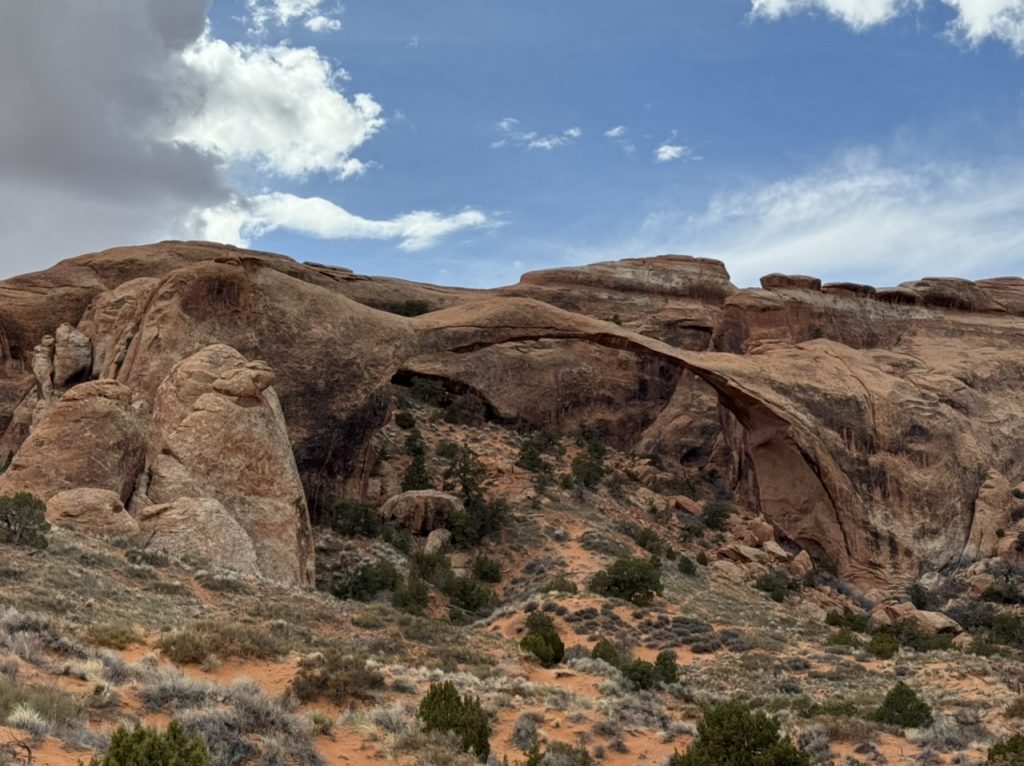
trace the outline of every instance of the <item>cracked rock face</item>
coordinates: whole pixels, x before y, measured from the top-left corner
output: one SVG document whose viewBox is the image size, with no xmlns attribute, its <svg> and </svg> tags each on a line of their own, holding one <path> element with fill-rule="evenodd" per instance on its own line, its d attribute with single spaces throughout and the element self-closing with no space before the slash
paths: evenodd
<svg viewBox="0 0 1024 766">
<path fill-rule="evenodd" d="M 155 407 L 155 420 L 132 512 L 182 497 L 215 498 L 251 538 L 261 573 L 311 583 L 300 477 L 311 509 L 329 508 L 347 487 L 369 487 L 367 444 L 388 416 L 388 386 L 397 375 L 426 374 L 480 398 L 489 416 L 504 422 L 572 429 L 579 422 L 602 422 L 617 447 L 654 455 L 678 472 L 715 469 L 739 500 L 769 518 L 779 538 L 835 563 L 841 575 L 864 589 L 897 588 L 920 573 L 1006 551 L 1006 538 L 991 542 L 1005 515 L 1005 486 L 991 471 L 1013 486 L 1024 480 L 1024 279 L 1007 277 L 974 282 L 931 278 L 886 288 L 769 274 L 761 289 L 735 289 L 721 263 L 677 256 L 629 260 L 527 274 L 518 285 L 493 291 L 469 291 L 363 277 L 342 269 L 302 264 L 280 256 L 200 243 L 176 242 L 82 256 L 40 273 L 0 283 L 0 449 L 20 449 L 0 488 L 19 484 L 47 495 L 84 486 L 104 487 L 128 499 L 147 425 L 130 400 Z M 45 390 L 60 354 L 38 343 L 66 321 L 93 342 L 92 375 L 115 378 L 127 393 L 119 404 L 88 388 L 90 404 Z M 414 319 L 379 310 L 413 301 L 430 309 Z M 54 405 L 27 437 L 36 401 L 50 395 Z M 103 469 L 81 456 L 100 453 Z M 106 424 L 88 413 L 111 413 Z"/>
<path fill-rule="evenodd" d="M 180 504 L 172 510 L 141 510 L 144 528 L 149 518 L 170 536 L 167 519 L 188 516 L 179 501 L 184 497 L 216 501 L 245 534 L 254 550 L 257 570 L 270 579 L 304 585 L 313 583 L 313 545 L 307 508 L 280 404 L 270 383 L 274 377 L 265 364 L 249 363 L 238 351 L 223 345 L 210 345 L 176 365 L 157 391 L 146 459 L 144 489 L 149 505 Z M 231 548 L 224 548 L 222 556 L 212 560 L 228 567 L 236 563 Z M 175 522 L 176 536 L 186 535 L 183 523 Z M 138 497 L 133 500 L 133 509 L 145 502 Z M 201 526 L 190 533 L 201 535 Z"/>
</svg>

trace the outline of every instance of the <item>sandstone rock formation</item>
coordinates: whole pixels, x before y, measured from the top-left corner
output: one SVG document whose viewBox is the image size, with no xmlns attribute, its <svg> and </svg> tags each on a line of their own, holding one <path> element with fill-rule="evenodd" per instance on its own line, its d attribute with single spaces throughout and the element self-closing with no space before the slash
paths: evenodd
<svg viewBox="0 0 1024 766">
<path fill-rule="evenodd" d="M 149 549 L 161 551 L 175 558 L 189 557 L 248 575 L 256 575 L 265 573 L 250 535 L 219 501 L 213 498 L 180 497 L 171 503 L 148 506 L 141 511 L 138 518 L 139 533 L 137 537 L 139 543 Z"/>
<path fill-rule="evenodd" d="M 240 353 L 222 344 L 205 348 L 176 365 L 156 393 L 143 481 L 132 506 L 174 504 L 183 498 L 215 499 L 246 534 L 255 553 L 259 571 L 268 578 L 308 585 L 313 583 L 313 550 L 307 508 L 278 399 L 271 387 L 274 376 L 263 362 L 247 362 Z M 178 535 L 200 535 L 200 527 L 185 533 L 187 506 L 178 505 L 173 512 L 144 510 L 139 514 L 145 528 L 147 518 L 170 517 Z M 210 556 L 215 563 L 229 566 L 228 559 Z"/>
<path fill-rule="evenodd" d="M 886 289 L 769 274 L 760 289 L 735 290 L 721 263 L 675 256 L 631 260 L 527 274 L 518 285 L 494 291 L 467 291 L 361 277 L 344 269 L 300 264 L 280 256 L 200 243 L 163 243 L 88 255 L 0 285 L 0 449 L 20 449 L 9 475 L 23 474 L 37 449 L 29 432 L 37 399 L 45 399 L 49 350 L 44 346 L 34 384 L 33 348 L 67 321 L 92 342 L 92 375 L 114 377 L 148 404 L 176 365 L 207 346 L 222 343 L 272 368 L 291 446 L 313 515 L 330 508 L 347 487 L 387 494 L 382 476 L 373 476 L 369 438 L 387 417 L 389 384 L 416 374 L 435 377 L 455 392 L 471 392 L 483 402 L 487 416 L 501 421 L 572 428 L 577 422 L 601 422 L 617 446 L 655 456 L 680 477 L 713 468 L 741 502 L 766 517 L 781 544 L 795 543 L 810 556 L 833 563 L 841 575 L 864 589 L 901 587 L 918 575 L 992 552 L 986 476 L 994 470 L 1014 485 L 1024 477 L 1024 393 L 1018 383 L 1024 374 L 1024 280 L 1015 277 L 978 281 L 929 278 Z M 252 369 L 210 393 L 240 405 L 265 371 Z M 410 300 L 430 312 L 410 319 L 383 310 Z M 35 428 L 46 432 L 62 401 Z M 95 485 L 75 480 L 52 491 Z"/>
<path fill-rule="evenodd" d="M 0 476 L 0 495 L 29 492 L 46 501 L 60 492 L 87 487 L 112 491 L 122 502 L 128 499 L 144 461 L 146 441 L 146 408 L 128 387 L 110 379 L 83 383 L 71 389 L 48 411 L 17 452 L 9 469 Z"/>
<path fill-rule="evenodd" d="M 462 501 L 454 495 L 433 490 L 415 490 L 404 492 L 389 499 L 380 509 L 382 519 L 397 528 L 407 530 L 414 535 L 427 536 L 436 530 L 441 529 L 454 514 L 464 510 Z"/>
<path fill-rule="evenodd" d="M 990 557 L 995 554 L 1000 538 L 1010 524 L 1011 489 L 1008 480 L 1000 473 L 991 469 L 981 487 L 974 505 L 974 513 L 967 542 L 964 549 L 964 556 L 967 561 Z"/>
<path fill-rule="evenodd" d="M 120 497 L 112 491 L 85 487 L 77 489 L 60 492 L 50 498 L 46 505 L 46 519 L 53 524 L 70 526 L 87 533 L 95 535 L 127 538 L 139 532 L 139 523 L 125 509 Z"/>
</svg>

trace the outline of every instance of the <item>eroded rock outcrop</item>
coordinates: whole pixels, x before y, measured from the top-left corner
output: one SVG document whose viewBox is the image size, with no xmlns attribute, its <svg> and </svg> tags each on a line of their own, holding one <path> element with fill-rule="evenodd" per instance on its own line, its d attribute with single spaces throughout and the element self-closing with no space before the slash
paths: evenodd
<svg viewBox="0 0 1024 766">
<path fill-rule="evenodd" d="M 11 466 L 0 478 L 0 494 L 29 492 L 46 501 L 60 492 L 87 487 L 112 491 L 122 502 L 128 499 L 145 458 L 147 413 L 145 404 L 126 386 L 110 379 L 83 383 L 69 390 L 42 418 L 15 455 Z"/>
<path fill-rule="evenodd" d="M 252 538 L 242 526 L 217 499 L 181 497 L 171 503 L 148 506 L 141 511 L 138 518 L 138 541 L 149 549 L 161 551 L 175 558 L 189 557 L 248 575 L 266 574 L 260 563 Z"/>
<path fill-rule="evenodd" d="M 407 530 L 414 535 L 427 536 L 436 530 L 443 528 L 453 515 L 464 510 L 462 501 L 454 495 L 433 490 L 415 490 L 404 492 L 389 499 L 381 508 L 380 512 L 383 520 L 399 529 Z"/>
<path fill-rule="evenodd" d="M 104 536 L 127 538 L 139 532 L 139 524 L 126 510 L 119 496 L 114 491 L 84 487 L 60 492 L 50 498 L 46 505 L 46 519 L 53 524 L 68 526 L 89 534 Z"/>
<path fill-rule="evenodd" d="M 245 533 L 253 546 L 259 571 L 268 578 L 306 585 L 313 583 L 313 549 L 308 512 L 279 401 L 272 387 L 273 375 L 263 362 L 248 362 L 238 351 L 223 345 L 213 345 L 198 352 L 176 365 L 156 392 L 143 484 L 144 498 L 135 497 L 132 506 L 176 504 L 182 497 L 217 501 Z M 172 518 L 177 535 L 200 535 L 202 527 L 195 520 L 186 525 L 187 506 L 159 511 L 144 510 L 139 514 L 145 528 L 147 518 Z M 229 567 L 233 554 L 226 550 L 212 561 Z"/>
</svg>

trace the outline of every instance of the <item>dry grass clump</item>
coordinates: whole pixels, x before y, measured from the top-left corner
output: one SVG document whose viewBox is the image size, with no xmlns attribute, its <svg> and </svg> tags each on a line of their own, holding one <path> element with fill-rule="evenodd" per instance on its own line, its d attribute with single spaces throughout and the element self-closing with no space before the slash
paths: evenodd
<svg viewBox="0 0 1024 766">
<path fill-rule="evenodd" d="M 122 650 L 133 644 L 143 643 L 145 637 L 145 633 L 142 628 L 129 622 L 120 621 L 118 622 L 105 622 L 92 625 L 86 630 L 84 636 L 87 642 L 92 645 L 114 649 Z"/>
<path fill-rule="evenodd" d="M 199 664 L 211 657 L 223 659 L 234 657 L 249 659 L 278 659 L 291 649 L 287 640 L 258 626 L 211 620 L 200 621 L 161 637 L 156 646 L 168 659 L 179 664 Z"/>
</svg>

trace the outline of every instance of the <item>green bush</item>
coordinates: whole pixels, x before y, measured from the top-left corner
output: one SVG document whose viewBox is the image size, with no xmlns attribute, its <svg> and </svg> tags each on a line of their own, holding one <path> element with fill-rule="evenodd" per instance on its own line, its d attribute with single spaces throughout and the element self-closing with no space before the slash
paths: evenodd
<svg viewBox="0 0 1024 766">
<path fill-rule="evenodd" d="M 426 490 L 434 488 L 433 480 L 427 469 L 425 455 L 414 455 L 411 461 L 403 474 L 401 485 L 402 491 Z"/>
<path fill-rule="evenodd" d="M 535 656 L 543 667 L 550 668 L 560 663 L 564 657 L 565 648 L 552 619 L 542 612 L 532 612 L 526 620 L 527 635 L 519 642 L 521 647 Z"/>
<path fill-rule="evenodd" d="M 395 566 L 389 561 L 384 558 L 373 563 L 362 566 L 351 575 L 347 577 L 336 577 L 331 581 L 330 592 L 336 597 L 342 599 L 351 599 L 361 601 L 370 601 L 380 592 L 386 590 L 394 590 L 399 582 L 400 576 Z"/>
<path fill-rule="evenodd" d="M 1024 617 L 1017 614 L 1002 612 L 994 615 L 989 635 L 994 642 L 1015 647 L 1024 647 Z"/>
<path fill-rule="evenodd" d="M 594 761 L 587 750 L 585 745 L 572 746 L 564 742 L 554 741 L 549 744 L 546 751 L 541 751 L 536 743 L 526 754 L 527 759 L 516 766 L 594 766 Z"/>
<path fill-rule="evenodd" d="M 756 588 L 767 593 L 772 600 L 780 603 L 784 602 L 792 586 L 791 582 L 787 576 L 781 572 L 773 572 L 759 576 L 755 582 Z"/>
<path fill-rule="evenodd" d="M 485 613 L 491 610 L 497 602 L 497 598 L 492 590 L 471 577 L 454 577 L 442 591 L 448 597 L 451 604 L 457 608 L 471 614 L 477 615 Z"/>
<path fill-rule="evenodd" d="M 704 503 L 701 519 L 704 525 L 708 528 L 717 531 L 724 531 L 728 525 L 728 521 L 734 510 L 731 504 L 720 500 L 709 500 Z"/>
<path fill-rule="evenodd" d="M 992 603 L 1008 605 L 1013 605 L 1024 603 L 1024 598 L 1016 584 L 1007 581 L 991 585 L 985 589 L 981 595 L 982 600 Z"/>
<path fill-rule="evenodd" d="M 430 305 L 427 301 L 419 299 L 407 299 L 402 301 L 384 302 L 369 304 L 374 308 L 401 316 L 410 317 L 415 317 L 433 311 Z"/>
<path fill-rule="evenodd" d="M 414 572 L 410 571 L 404 582 L 398 585 L 392 593 L 392 605 L 399 610 L 415 615 L 421 615 L 429 603 L 429 588 L 422 578 Z"/>
<path fill-rule="evenodd" d="M 797 748 L 788 740 L 780 738 L 778 721 L 761 713 L 754 713 L 742 701 L 726 701 L 706 710 L 698 727 L 698 735 L 685 754 L 675 754 L 669 761 L 670 766 L 811 766 L 810 756 Z"/>
<path fill-rule="evenodd" d="M 697 564 L 701 566 L 706 566 L 710 563 L 707 554 L 703 550 L 699 551 L 695 559 Z"/>
<path fill-rule="evenodd" d="M 481 556 L 474 560 L 473 567 L 473 576 L 484 582 L 493 583 L 497 583 L 501 581 L 502 576 L 500 564 L 495 560 L 485 556 Z"/>
<path fill-rule="evenodd" d="M 659 556 L 663 555 L 665 551 L 665 547 L 663 542 L 659 535 L 651 528 L 644 527 L 637 530 L 633 536 L 634 541 L 642 548 L 651 554 Z"/>
<path fill-rule="evenodd" d="M 627 600 L 641 606 L 651 603 L 655 596 L 663 592 L 660 563 L 655 559 L 627 558 L 619 559 L 607 568 L 596 573 L 590 584 L 590 589 L 599 595 Z"/>
<path fill-rule="evenodd" d="M 898 653 L 900 646 L 896 638 L 890 634 L 881 632 L 873 635 L 867 645 L 866 648 L 869 653 L 878 658 L 884 660 L 890 659 Z"/>
<path fill-rule="evenodd" d="M 697 572 L 696 566 L 690 558 L 684 555 L 680 555 L 677 564 L 678 571 L 685 576 L 691 577 L 696 576 Z"/>
<path fill-rule="evenodd" d="M 679 673 L 677 660 L 675 652 L 668 650 L 664 650 L 657 655 L 654 665 L 657 680 L 665 685 L 674 683 L 679 680 Z"/>
<path fill-rule="evenodd" d="M 426 732 L 436 731 L 453 733 L 464 751 L 474 754 L 480 762 L 486 762 L 490 752 L 491 725 L 488 717 L 481 707 L 478 699 L 469 695 L 461 696 L 453 684 L 447 681 L 442 683 L 433 683 L 420 703 L 418 715 Z"/>
<path fill-rule="evenodd" d="M 330 647 L 324 651 L 302 659 L 297 672 L 290 684 L 289 689 L 300 702 L 310 702 L 317 699 L 324 699 L 339 704 L 361 699 L 369 699 L 373 691 L 384 687 L 384 676 L 378 672 L 367 668 L 365 661 L 334 647 Z"/>
<path fill-rule="evenodd" d="M 861 633 L 866 632 L 868 628 L 869 618 L 868 614 L 858 614 L 848 607 L 844 607 L 842 612 L 830 611 L 826 617 L 826 624 L 835 627 L 842 628 L 846 628 L 852 631 Z"/>
<path fill-rule="evenodd" d="M 604 638 L 600 638 L 595 644 L 591 651 L 591 658 L 602 660 L 613 667 L 619 668 L 622 663 L 622 659 L 618 650 L 613 643 Z"/>
<path fill-rule="evenodd" d="M 930 706 L 918 696 L 916 692 L 900 680 L 889 692 L 880 707 L 875 711 L 873 718 L 877 721 L 903 727 L 918 728 L 932 726 L 933 718 Z"/>
<path fill-rule="evenodd" d="M 376 538 L 381 536 L 383 531 L 383 524 L 379 513 L 373 506 L 352 498 L 343 498 L 335 506 L 329 522 L 331 527 L 340 534 L 368 538 Z"/>
<path fill-rule="evenodd" d="M 658 679 L 655 666 L 654 664 L 638 658 L 634 658 L 620 667 L 620 670 L 625 678 L 638 690 L 652 689 Z"/>
<path fill-rule="evenodd" d="M 131 732 L 120 725 L 112 736 L 108 749 L 102 757 L 96 756 L 89 762 L 92 766 L 209 766 L 210 761 L 205 743 L 197 736 L 189 737 L 178 721 L 172 720 L 164 733 L 138 725 Z"/>
<path fill-rule="evenodd" d="M 52 526 L 45 520 L 45 503 L 29 493 L 22 492 L 11 496 L 0 497 L 0 543 L 44 549 L 49 545 L 46 534 Z"/>
<path fill-rule="evenodd" d="M 998 742 L 989 749 L 986 762 L 998 766 L 1021 766 L 1024 762 L 1024 734 L 1017 734 Z"/>
<path fill-rule="evenodd" d="M 571 462 L 571 472 L 573 484 L 592 490 L 596 489 L 606 474 L 603 464 L 589 455 L 579 455 Z"/>
<path fill-rule="evenodd" d="M 826 645 L 831 646 L 845 646 L 857 648 L 861 647 L 861 641 L 854 632 L 847 627 L 843 627 L 831 634 L 826 641 Z"/>
<path fill-rule="evenodd" d="M 410 412 L 403 410 L 396 413 L 395 418 L 395 424 L 400 428 L 404 430 L 410 430 L 415 428 L 417 424 L 415 417 Z"/>
</svg>

